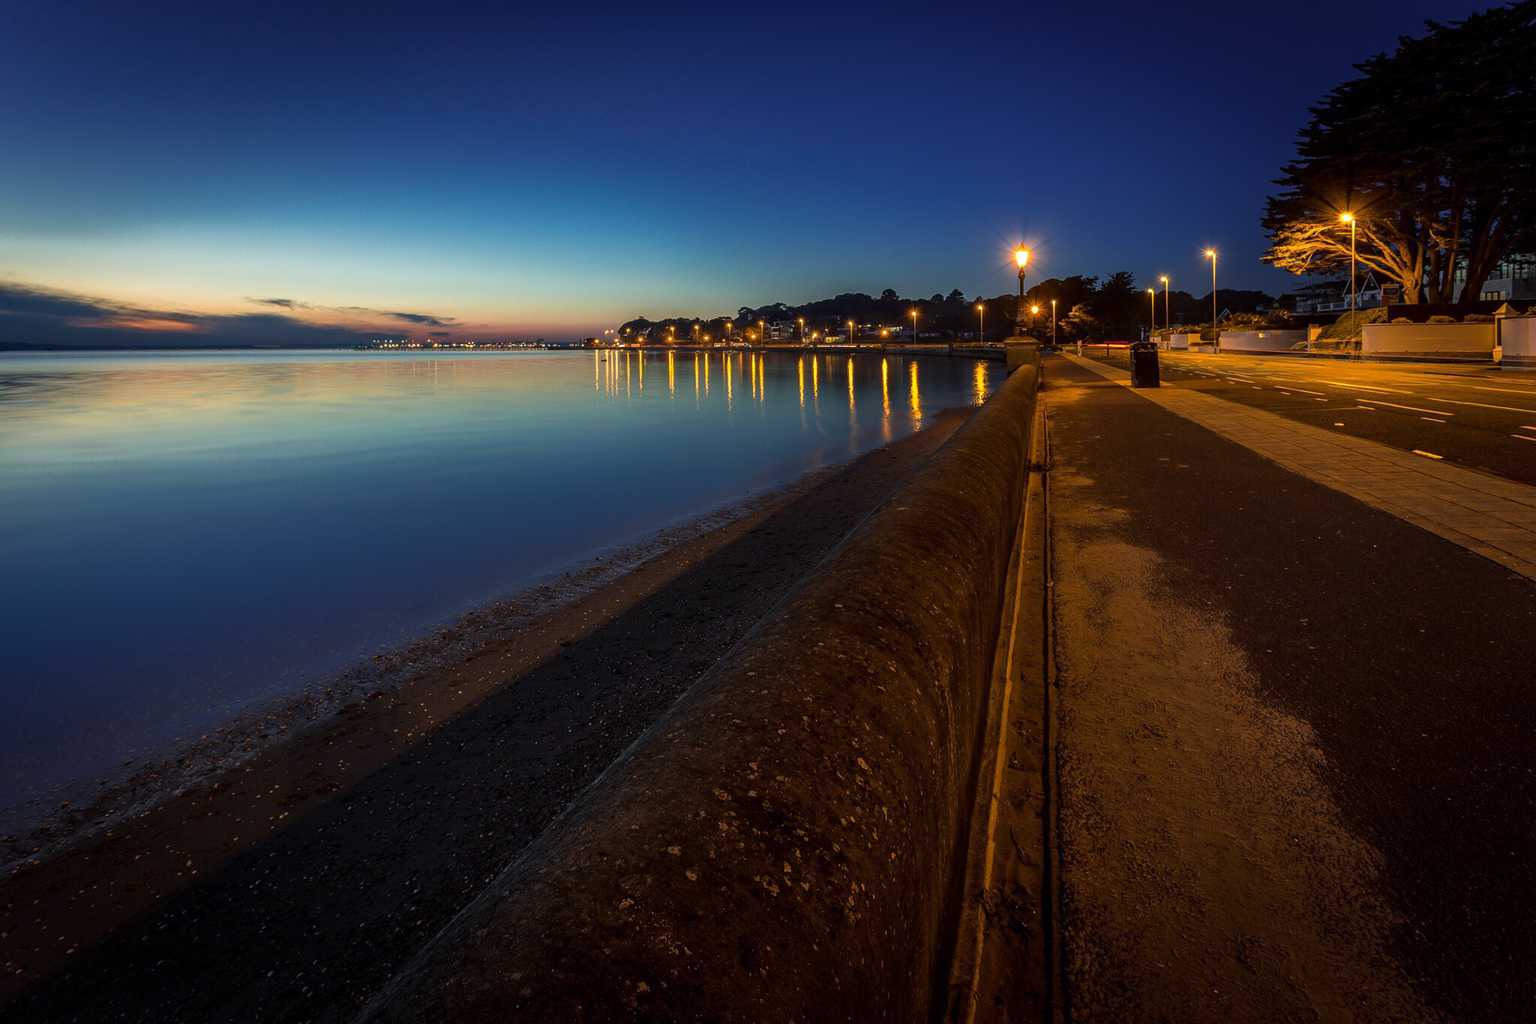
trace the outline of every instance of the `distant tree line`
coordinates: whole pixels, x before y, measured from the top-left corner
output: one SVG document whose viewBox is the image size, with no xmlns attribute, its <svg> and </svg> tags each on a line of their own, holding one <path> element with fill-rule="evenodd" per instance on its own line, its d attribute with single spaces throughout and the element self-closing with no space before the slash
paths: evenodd
<svg viewBox="0 0 1536 1024">
<path fill-rule="evenodd" d="M 739 339 L 762 324 L 796 324 L 803 318 L 806 338 L 818 332 L 825 338 L 844 336 L 849 319 L 863 328 L 882 325 L 891 329 L 893 340 L 903 339 L 911 329 L 911 311 L 917 310 L 920 335 L 948 340 L 977 337 L 978 325 L 984 325 L 984 340 L 999 341 L 1015 333 L 1018 293 L 968 298 L 959 288 L 924 299 L 903 297 L 890 288 L 877 295 L 849 293 L 796 305 L 778 302 L 756 307 L 742 306 L 735 315 L 709 318 L 671 317 L 656 319 L 637 317 L 620 325 L 620 336 L 645 337 L 651 342 Z M 1103 278 L 1079 275 L 1044 280 L 1026 289 L 1025 308 L 1038 307 L 1040 312 L 1025 314 L 1029 332 L 1043 338 L 1051 332 L 1051 300 L 1056 300 L 1057 338 L 1064 341 L 1134 338 L 1150 321 L 1149 298 L 1130 272 L 1120 271 Z M 1211 298 L 1173 290 L 1168 297 L 1173 324 L 1199 324 L 1210 320 Z M 1218 310 L 1246 313 L 1273 308 L 1277 300 L 1260 291 L 1218 289 Z M 1164 322 L 1164 295 L 1157 291 L 1157 323 Z M 977 304 L 984 306 L 984 316 L 978 315 Z"/>
<path fill-rule="evenodd" d="M 1406 303 L 1477 301 L 1487 278 L 1502 259 L 1536 248 L 1536 0 L 1523 0 L 1450 23 L 1429 22 L 1422 38 L 1402 38 L 1394 52 L 1375 56 L 1357 66 L 1360 76 L 1333 89 L 1311 112 L 1311 119 L 1299 136 L 1296 159 L 1282 170 L 1281 191 L 1268 199 L 1263 222 L 1273 244 L 1264 259 L 1296 274 L 1347 275 L 1350 263 L 1349 215 L 1354 219 L 1358 264 L 1398 287 Z"/>
</svg>

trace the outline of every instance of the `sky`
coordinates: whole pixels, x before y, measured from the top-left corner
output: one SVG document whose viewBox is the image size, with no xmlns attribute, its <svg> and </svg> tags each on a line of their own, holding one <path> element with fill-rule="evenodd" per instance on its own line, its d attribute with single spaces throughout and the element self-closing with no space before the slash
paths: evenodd
<svg viewBox="0 0 1536 1024">
<path fill-rule="evenodd" d="M 1444 0 L 1248 3 L 846 7 L 566 5 L 533 13 L 508 5 L 140 5 L 16 0 L 0 33 L 0 344 L 319 344 L 370 333 L 473 337 L 582 337 L 635 316 L 716 315 L 775 301 L 800 302 L 848 291 L 998 295 L 1016 286 L 1007 250 L 1025 239 L 1037 252 L 1030 279 L 1129 270 L 1143 283 L 1167 272 L 1176 288 L 1208 294 L 1207 244 L 1220 250 L 1220 286 L 1283 291 L 1300 282 L 1263 264 L 1262 204 L 1314 102 L 1362 61 L 1433 18 L 1454 19 L 1487 5 Z"/>
</svg>

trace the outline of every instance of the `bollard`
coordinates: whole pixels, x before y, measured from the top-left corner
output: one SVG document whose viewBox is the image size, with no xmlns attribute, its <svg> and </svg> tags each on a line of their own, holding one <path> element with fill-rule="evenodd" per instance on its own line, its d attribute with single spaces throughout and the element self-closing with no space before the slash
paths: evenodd
<svg viewBox="0 0 1536 1024">
<path fill-rule="evenodd" d="M 1160 386 L 1160 378 L 1158 348 L 1155 341 L 1140 341 L 1132 344 L 1130 348 L 1132 386 L 1142 388 L 1155 388 Z"/>
</svg>

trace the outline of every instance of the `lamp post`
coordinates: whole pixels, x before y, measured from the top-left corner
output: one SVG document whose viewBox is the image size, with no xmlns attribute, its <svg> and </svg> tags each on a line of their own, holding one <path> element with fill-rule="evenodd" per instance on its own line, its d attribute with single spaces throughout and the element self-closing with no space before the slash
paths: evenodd
<svg viewBox="0 0 1536 1024">
<path fill-rule="evenodd" d="M 1170 284 L 1170 280 L 1167 275 L 1163 275 L 1159 278 L 1163 286 L 1165 298 L 1165 328 L 1171 330 L 1171 302 L 1169 290 Z"/>
<path fill-rule="evenodd" d="M 1148 286 L 1147 291 L 1149 297 L 1150 311 L 1150 322 L 1148 340 L 1151 341 L 1156 329 L 1156 292 L 1154 288 Z"/>
<path fill-rule="evenodd" d="M 978 313 L 978 319 L 979 323 L 978 332 L 978 342 L 983 344 L 985 340 L 984 333 L 984 304 L 979 302 L 975 306 Z"/>
<path fill-rule="evenodd" d="M 797 321 L 799 333 L 799 342 L 803 345 L 805 341 L 804 328 L 805 330 L 805 319 L 802 317 L 798 317 Z"/>
<path fill-rule="evenodd" d="M 1057 343 L 1057 299 L 1053 298 L 1050 300 L 1052 313 L 1051 327 L 1052 331 L 1052 346 L 1055 347 Z"/>
<path fill-rule="evenodd" d="M 1018 270 L 1019 296 L 1016 311 L 1016 334 L 1023 336 L 1026 328 L 1024 303 L 1026 270 L 1031 254 L 1027 248 L 1021 246 L 1015 250 L 1014 255 Z"/>
<path fill-rule="evenodd" d="M 766 342 L 765 322 L 761 318 L 758 322 L 758 336 L 759 344 L 765 344 Z"/>
<path fill-rule="evenodd" d="M 1350 235 L 1351 272 L 1350 279 L 1350 310 L 1352 323 L 1357 312 L 1356 265 L 1356 219 L 1351 212 L 1345 212 L 1340 215 L 1340 222 L 1349 225 Z"/>
<path fill-rule="evenodd" d="M 849 346 L 854 345 L 854 335 L 855 321 L 851 319 L 847 321 Z"/>
<path fill-rule="evenodd" d="M 914 345 L 917 343 L 917 336 L 919 312 L 918 307 L 913 307 L 909 312 L 912 322 L 912 341 Z"/>
<path fill-rule="evenodd" d="M 1205 257 L 1211 261 L 1212 281 L 1212 329 L 1214 334 L 1216 328 L 1217 312 L 1216 280 L 1217 252 L 1214 248 L 1207 248 L 1204 252 Z M 1215 348 L 1219 352 L 1219 334 L 1216 334 Z"/>
</svg>

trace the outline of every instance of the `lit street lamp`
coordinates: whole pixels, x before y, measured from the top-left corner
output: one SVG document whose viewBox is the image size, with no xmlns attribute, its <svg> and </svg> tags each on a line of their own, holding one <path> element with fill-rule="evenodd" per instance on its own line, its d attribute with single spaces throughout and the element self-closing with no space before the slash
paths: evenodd
<svg viewBox="0 0 1536 1024">
<path fill-rule="evenodd" d="M 1151 340 L 1153 334 L 1156 330 L 1156 292 L 1154 288 L 1148 287 L 1147 292 L 1149 296 L 1150 312 L 1150 322 L 1148 340 Z"/>
<path fill-rule="evenodd" d="M 1205 257 L 1211 261 L 1212 279 L 1212 328 L 1214 333 L 1216 327 L 1217 313 L 1216 278 L 1217 258 L 1217 251 L 1213 248 L 1207 248 L 1204 252 Z M 1215 344 L 1219 352 L 1219 334 L 1215 334 L 1217 339 Z"/>
<path fill-rule="evenodd" d="M 1353 324 L 1354 316 L 1357 312 L 1356 265 L 1356 219 L 1351 212 L 1345 212 L 1340 215 L 1341 223 L 1349 224 L 1350 231 L 1351 272 L 1350 281 L 1350 311 Z"/>
<path fill-rule="evenodd" d="M 979 323 L 978 332 L 978 343 L 984 343 L 984 304 L 979 302 L 975 306 L 978 313 L 978 319 Z"/>
<path fill-rule="evenodd" d="M 848 342 L 851 347 L 854 343 L 854 337 L 855 321 L 851 319 L 847 321 L 848 335 Z"/>
<path fill-rule="evenodd" d="M 1019 297 L 1016 309 L 1016 333 L 1021 336 L 1025 334 L 1026 325 L 1025 321 L 1024 290 L 1027 266 L 1031 255 L 1029 250 L 1021 246 L 1015 250 L 1014 255 L 1018 270 L 1019 292 Z"/>
<path fill-rule="evenodd" d="M 805 326 L 805 319 L 802 317 L 798 317 L 797 321 L 799 332 L 799 342 L 803 345 L 805 341 L 805 336 L 804 332 Z"/>
<path fill-rule="evenodd" d="M 917 343 L 917 333 L 919 312 L 917 308 L 913 307 L 909 314 L 912 320 L 913 328 L 912 340 L 914 345 Z"/>
<path fill-rule="evenodd" d="M 1165 298 L 1165 328 L 1171 329 L 1171 301 L 1169 292 L 1170 280 L 1167 275 L 1163 275 L 1159 278 L 1163 286 Z"/>
<path fill-rule="evenodd" d="M 1053 298 L 1050 300 L 1052 313 L 1051 314 L 1052 346 L 1055 347 L 1057 343 L 1057 299 Z"/>
</svg>

